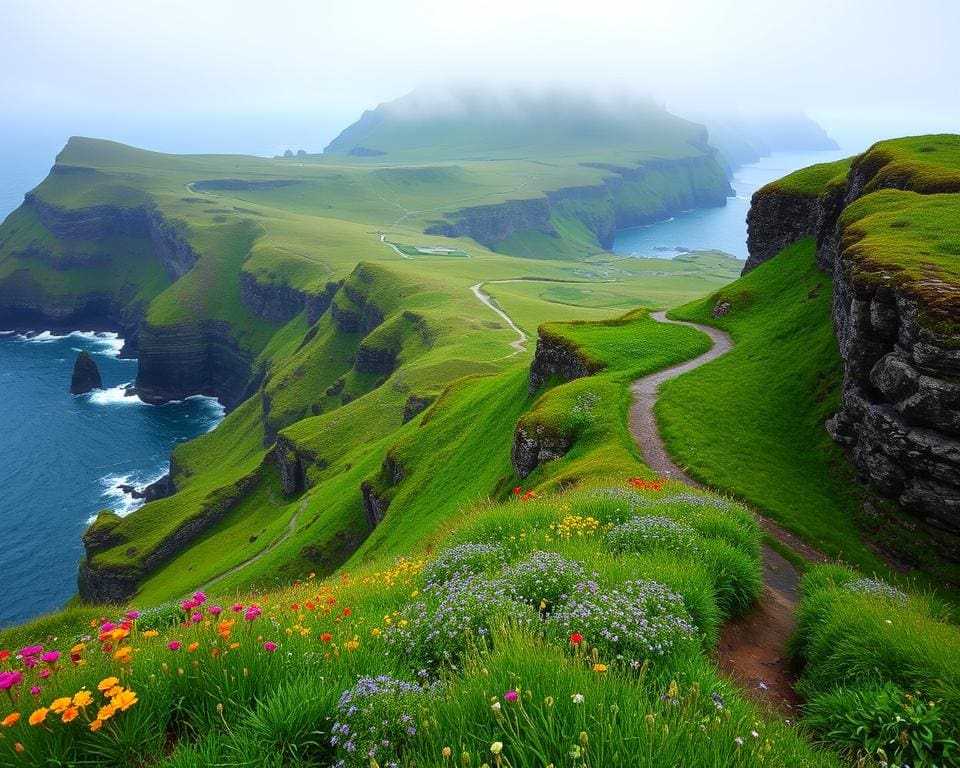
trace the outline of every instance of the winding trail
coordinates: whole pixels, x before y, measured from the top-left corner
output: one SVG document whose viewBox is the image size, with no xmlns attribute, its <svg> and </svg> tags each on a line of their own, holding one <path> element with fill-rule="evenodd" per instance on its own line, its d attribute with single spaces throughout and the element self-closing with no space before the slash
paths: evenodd
<svg viewBox="0 0 960 768">
<path fill-rule="evenodd" d="M 292 537 L 296 530 L 298 520 L 307 505 L 307 500 L 305 499 L 300 502 L 297 509 L 288 522 L 287 529 L 284 534 L 270 543 L 255 555 L 230 568 L 204 583 L 196 589 L 200 591 L 207 591 L 214 585 L 260 560 Z"/>
<path fill-rule="evenodd" d="M 753 697 L 786 713 L 791 712 L 800 701 L 792 687 L 794 677 L 786 654 L 786 644 L 795 626 L 793 611 L 798 601 L 797 589 L 801 575 L 790 561 L 765 542 L 762 549 L 764 592 L 754 609 L 747 615 L 729 623 L 723 629 L 717 650 L 719 665 L 726 674 L 741 684 Z M 632 384 L 633 401 L 629 414 L 630 431 L 642 454 L 644 463 L 661 476 L 701 490 L 704 486 L 692 478 L 672 460 L 660 435 L 654 414 L 660 385 L 722 356 L 734 346 L 728 333 L 709 326 L 666 319 L 666 312 L 651 313 L 651 318 L 659 322 L 687 326 L 705 333 L 714 342 L 711 349 L 695 358 L 639 379 Z M 767 518 L 757 515 L 764 531 L 805 559 L 816 562 L 827 562 L 827 558 Z"/>
<path fill-rule="evenodd" d="M 498 315 L 499 315 L 518 336 L 517 340 L 510 342 L 510 346 L 514 348 L 514 352 L 507 356 L 508 358 L 526 351 L 526 343 L 529 337 L 520 327 L 516 325 L 512 319 L 489 294 L 485 293 L 482 288 L 487 282 L 492 283 L 500 283 L 521 282 L 517 279 L 511 280 L 498 280 L 486 281 L 475 284 L 470 289 L 478 300 L 494 311 Z"/>
</svg>

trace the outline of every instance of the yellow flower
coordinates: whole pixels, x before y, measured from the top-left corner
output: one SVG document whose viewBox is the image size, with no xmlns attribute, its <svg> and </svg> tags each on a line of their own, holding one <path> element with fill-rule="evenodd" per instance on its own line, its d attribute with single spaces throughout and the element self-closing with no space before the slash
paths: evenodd
<svg viewBox="0 0 960 768">
<path fill-rule="evenodd" d="M 159 632 L 156 630 L 147 630 L 143 632 L 142 631 L 141 636 L 145 638 L 150 638 L 158 636 Z"/>
<path fill-rule="evenodd" d="M 36 726 L 42 724 L 46 719 L 48 712 L 48 708 L 39 708 L 30 715 L 28 721 L 31 726 Z"/>
<path fill-rule="evenodd" d="M 124 690 L 122 686 L 116 685 L 115 686 L 106 691 L 104 691 L 104 695 L 109 698 L 111 698 Z"/>
<path fill-rule="evenodd" d="M 79 714 L 78 708 L 71 706 L 64 711 L 62 715 L 62 720 L 64 723 L 68 723 L 76 719 Z"/>
<path fill-rule="evenodd" d="M 90 730 L 94 732 L 99 731 L 103 725 L 103 720 L 97 719 L 90 723 Z"/>
<path fill-rule="evenodd" d="M 61 697 L 52 702 L 49 709 L 56 714 L 62 714 L 66 709 L 72 705 L 72 697 Z"/>
<path fill-rule="evenodd" d="M 608 668 L 607 665 L 600 663 L 595 663 L 593 669 L 594 671 L 600 673 L 606 672 Z"/>
<path fill-rule="evenodd" d="M 83 653 L 85 649 L 85 644 L 79 643 L 72 647 L 70 651 L 71 655 L 77 655 Z"/>
<path fill-rule="evenodd" d="M 376 627 L 374 627 L 371 631 L 371 636 L 375 637 L 380 637 L 382 633 L 380 629 Z"/>
<path fill-rule="evenodd" d="M 135 704 L 136 704 L 138 700 L 137 695 L 134 691 L 126 690 L 119 693 L 111 699 L 111 705 L 120 710 L 125 711 Z"/>
<path fill-rule="evenodd" d="M 115 651 L 113 655 L 114 659 L 123 663 L 127 663 L 130 661 L 132 649 L 130 646 L 124 646 Z"/>
<path fill-rule="evenodd" d="M 73 706 L 83 708 L 90 705 L 93 701 L 93 698 L 90 692 L 86 691 L 79 691 L 73 698 Z"/>
<path fill-rule="evenodd" d="M 3 719 L 0 723 L 3 727 L 10 727 L 17 723 L 20 720 L 21 716 L 19 712 L 14 712 Z"/>
<path fill-rule="evenodd" d="M 101 681 L 98 685 L 98 691 L 104 692 L 118 685 L 120 681 L 117 677 L 108 677 Z"/>
</svg>

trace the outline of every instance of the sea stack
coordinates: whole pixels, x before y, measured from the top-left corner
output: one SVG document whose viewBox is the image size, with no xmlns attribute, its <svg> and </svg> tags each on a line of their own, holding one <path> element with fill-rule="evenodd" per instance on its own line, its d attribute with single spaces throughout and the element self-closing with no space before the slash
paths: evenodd
<svg viewBox="0 0 960 768">
<path fill-rule="evenodd" d="M 102 389 L 102 381 L 100 373 L 94 360 L 86 351 L 80 351 L 74 366 L 71 382 L 70 392 L 75 395 L 83 394 L 95 389 Z"/>
</svg>

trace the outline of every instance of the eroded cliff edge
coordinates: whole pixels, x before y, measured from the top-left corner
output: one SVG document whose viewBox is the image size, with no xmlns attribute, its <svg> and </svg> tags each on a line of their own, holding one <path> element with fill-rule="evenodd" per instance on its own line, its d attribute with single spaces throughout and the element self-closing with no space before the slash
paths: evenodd
<svg viewBox="0 0 960 768">
<path fill-rule="evenodd" d="M 851 161 L 846 173 L 839 163 L 807 169 L 756 192 L 748 219 L 750 259 L 745 272 L 773 257 L 779 249 L 803 237 L 816 237 L 818 266 L 834 278 L 832 316 L 844 368 L 841 408 L 825 425 L 833 438 L 848 447 L 862 483 L 879 496 L 893 501 L 935 529 L 946 532 L 946 555 L 960 557 L 956 544 L 960 528 L 960 272 L 960 162 L 960 136 L 925 136 L 879 143 Z"/>
</svg>

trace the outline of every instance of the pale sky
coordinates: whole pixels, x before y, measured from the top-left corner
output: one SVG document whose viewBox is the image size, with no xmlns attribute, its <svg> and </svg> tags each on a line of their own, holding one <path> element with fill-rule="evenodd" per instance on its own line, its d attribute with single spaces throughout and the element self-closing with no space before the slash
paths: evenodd
<svg viewBox="0 0 960 768">
<path fill-rule="evenodd" d="M 460 81 L 527 86 L 571 84 L 583 89 L 648 92 L 678 113 L 689 107 L 737 112 L 790 109 L 854 120 L 867 113 L 941 130 L 960 130 L 960 48 L 955 37 L 960 26 L 960 2 L 945 0 L 802 0 L 665 0 L 661 2 L 526 0 L 318 0 L 314 2 L 228 0 L 0 0 L 0 101 L 6 114 L 184 115 L 264 115 L 270 112 L 351 120 L 363 110 L 422 85 Z"/>
</svg>

